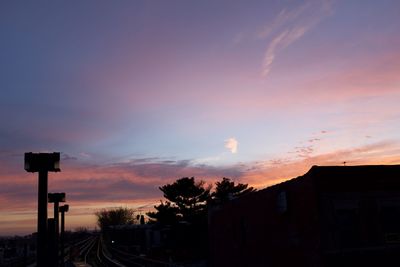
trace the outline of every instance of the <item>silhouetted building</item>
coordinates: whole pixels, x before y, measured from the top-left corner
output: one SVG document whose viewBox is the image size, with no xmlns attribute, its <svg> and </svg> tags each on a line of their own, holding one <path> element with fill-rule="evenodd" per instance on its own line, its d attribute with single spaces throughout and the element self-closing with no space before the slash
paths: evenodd
<svg viewBox="0 0 400 267">
<path fill-rule="evenodd" d="M 209 219 L 210 251 L 210 266 L 297 266 L 398 266 L 400 262 L 400 165 L 381 166 L 314 166 L 304 175 L 233 200 L 223 205 L 210 208 Z"/>
<path fill-rule="evenodd" d="M 114 248 L 138 255 L 142 255 L 152 259 L 160 260 L 165 262 L 172 261 L 178 265 L 182 265 L 189 266 L 190 263 L 194 266 L 204 266 L 204 262 L 207 257 L 206 252 L 207 243 L 204 242 L 206 234 L 204 229 L 195 226 L 188 223 L 179 223 L 175 225 L 163 225 L 157 224 L 133 225 L 127 225 L 111 226 L 104 232 L 105 241 L 110 248 Z"/>
<path fill-rule="evenodd" d="M 155 225 L 143 225 L 134 224 L 130 225 L 124 225 L 110 226 L 108 230 L 104 232 L 106 239 L 110 245 L 119 246 L 129 249 L 127 252 L 130 252 L 136 254 L 148 254 L 150 250 L 160 247 L 163 241 L 162 229 L 158 229 L 153 226 Z"/>
</svg>

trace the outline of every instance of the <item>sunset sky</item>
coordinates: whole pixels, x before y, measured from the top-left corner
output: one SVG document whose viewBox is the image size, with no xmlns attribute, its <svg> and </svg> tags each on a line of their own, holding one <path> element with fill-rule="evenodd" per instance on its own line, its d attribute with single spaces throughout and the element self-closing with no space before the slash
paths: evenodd
<svg viewBox="0 0 400 267">
<path fill-rule="evenodd" d="M 373 164 L 400 164 L 400 1 L 339 1 L 231 1 L 98 1 L 17 1 L 0 1 L 0 235 L 25 234 L 36 231 L 37 175 L 25 172 L 23 166 L 23 152 L 62 152 L 61 172 L 49 174 L 49 192 L 66 192 L 70 211 L 67 218 L 67 229 L 83 226 L 94 228 L 95 222 L 94 211 L 107 207 L 125 206 L 146 211 L 163 198 L 159 186 L 187 176 L 212 182 L 225 177 L 260 188 L 304 174 L 312 165 Z"/>
</svg>

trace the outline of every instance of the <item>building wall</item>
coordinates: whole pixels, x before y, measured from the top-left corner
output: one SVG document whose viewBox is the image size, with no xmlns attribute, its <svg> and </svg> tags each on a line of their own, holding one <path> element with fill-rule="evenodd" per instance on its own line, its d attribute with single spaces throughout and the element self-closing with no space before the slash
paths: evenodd
<svg viewBox="0 0 400 267">
<path fill-rule="evenodd" d="M 324 266 L 393 266 L 393 263 L 400 262 L 400 167 L 396 166 L 364 166 L 341 168 L 319 169 L 324 173 L 314 175 L 315 183 L 318 188 L 319 196 L 321 224 L 322 254 L 324 258 Z"/>
<path fill-rule="evenodd" d="M 312 262 L 319 261 L 318 253 L 313 252 L 319 248 L 314 245 L 320 243 L 317 233 L 318 221 L 315 191 L 311 179 L 303 178 L 283 183 L 232 201 L 219 208 L 210 214 L 210 258 L 211 266 L 286 266 L 294 264 L 298 266 L 311 266 Z"/>
<path fill-rule="evenodd" d="M 210 266 L 351 266 L 387 266 L 381 264 L 395 261 L 400 263 L 400 166 L 386 166 L 314 167 L 305 175 L 234 200 L 221 206 L 211 208 L 209 213 L 210 255 Z"/>
</svg>

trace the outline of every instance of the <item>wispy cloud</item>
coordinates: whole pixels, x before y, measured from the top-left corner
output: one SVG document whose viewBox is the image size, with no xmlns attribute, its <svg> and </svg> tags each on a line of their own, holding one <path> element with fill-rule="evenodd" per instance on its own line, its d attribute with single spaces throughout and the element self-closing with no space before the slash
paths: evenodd
<svg viewBox="0 0 400 267">
<path fill-rule="evenodd" d="M 309 154 L 305 157 L 288 158 L 263 161 L 253 164 L 253 168 L 248 172 L 243 175 L 242 179 L 253 186 L 261 188 L 275 184 L 304 174 L 314 165 L 318 165 L 322 166 L 327 165 L 342 165 L 344 161 L 349 165 L 392 164 L 400 164 L 400 144 L 399 142 L 387 140 L 380 142 L 368 144 L 352 148 L 335 150 L 330 152 L 314 155 Z"/>
<path fill-rule="evenodd" d="M 288 10 L 284 9 L 278 14 L 274 20 L 264 27 L 264 29 L 257 34 L 257 38 L 264 40 L 265 39 L 269 40 L 263 60 L 262 69 L 262 76 L 265 77 L 270 73 L 272 65 L 275 59 L 277 54 L 300 38 L 317 24 L 323 18 L 330 14 L 332 10 L 330 1 L 315 2 L 309 1 L 304 4 L 292 10 Z"/>
<path fill-rule="evenodd" d="M 237 140 L 234 138 L 230 138 L 226 140 L 225 141 L 225 148 L 226 148 L 231 151 L 230 152 L 234 154 L 237 153 L 238 148 L 238 144 L 239 144 Z"/>
<path fill-rule="evenodd" d="M 289 29 L 282 32 L 272 40 L 269 44 L 264 57 L 262 76 L 265 77 L 269 74 L 273 62 L 278 52 L 285 48 L 298 39 L 303 36 L 308 29 L 305 27 L 294 27 L 293 29 Z"/>
</svg>

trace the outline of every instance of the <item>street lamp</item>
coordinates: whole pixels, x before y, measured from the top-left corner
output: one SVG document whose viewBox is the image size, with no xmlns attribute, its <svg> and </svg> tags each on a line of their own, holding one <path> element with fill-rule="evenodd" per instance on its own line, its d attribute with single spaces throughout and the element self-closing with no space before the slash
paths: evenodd
<svg viewBox="0 0 400 267">
<path fill-rule="evenodd" d="M 54 230 L 55 228 L 54 235 L 54 252 L 55 250 L 54 261 L 58 263 L 59 247 L 59 203 L 61 202 L 65 202 L 65 193 L 49 193 L 48 196 L 48 202 L 50 203 L 54 203 Z M 59 264 L 54 264 L 57 266 Z"/>
<path fill-rule="evenodd" d="M 53 153 L 36 153 L 28 152 L 30 153 L 25 153 L 24 162 L 25 167 L 24 167 L 27 172 L 38 172 L 38 210 L 37 231 L 38 235 L 37 240 L 37 267 L 45 267 L 46 265 L 47 244 L 46 240 L 47 230 L 47 204 L 48 172 L 60 172 L 60 153 L 57 152 Z"/>
<path fill-rule="evenodd" d="M 64 205 L 59 207 L 59 211 L 61 214 L 61 266 L 64 266 L 64 260 L 65 254 L 64 256 L 65 242 L 65 212 L 68 212 L 69 210 L 69 205 Z"/>
</svg>

